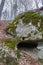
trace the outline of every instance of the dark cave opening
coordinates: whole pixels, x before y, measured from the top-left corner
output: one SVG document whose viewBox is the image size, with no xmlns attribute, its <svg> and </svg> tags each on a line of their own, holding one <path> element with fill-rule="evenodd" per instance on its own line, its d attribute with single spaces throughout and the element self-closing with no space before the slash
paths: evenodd
<svg viewBox="0 0 43 65">
<path fill-rule="evenodd" d="M 38 43 L 33 41 L 22 41 L 18 43 L 17 47 L 18 49 L 23 48 L 21 49 L 26 48 L 26 49 L 29 48 L 27 49 L 36 48 L 38 45 Z"/>
</svg>

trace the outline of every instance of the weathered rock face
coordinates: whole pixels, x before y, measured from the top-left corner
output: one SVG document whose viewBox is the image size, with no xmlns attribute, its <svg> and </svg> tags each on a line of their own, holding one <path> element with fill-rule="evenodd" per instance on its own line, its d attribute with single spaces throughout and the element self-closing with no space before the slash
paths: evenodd
<svg viewBox="0 0 43 65">
<path fill-rule="evenodd" d="M 20 39 L 22 38 L 24 40 L 38 40 L 43 39 L 43 15 L 40 14 L 40 11 L 39 13 L 37 12 L 31 12 L 33 13 L 29 12 L 31 13 L 25 12 L 27 13 L 22 13 L 17 16 L 13 21 L 8 24 L 10 25 L 8 25 L 6 30 L 8 31 L 6 32 L 17 38 L 21 38 Z"/>
</svg>

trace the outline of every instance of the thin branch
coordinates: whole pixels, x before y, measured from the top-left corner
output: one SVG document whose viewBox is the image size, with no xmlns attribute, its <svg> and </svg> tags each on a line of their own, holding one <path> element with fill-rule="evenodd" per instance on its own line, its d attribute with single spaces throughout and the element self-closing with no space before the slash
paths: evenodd
<svg viewBox="0 0 43 65">
<path fill-rule="evenodd" d="M 41 7 L 41 8 L 29 10 L 24 13 L 33 12 L 38 12 L 43 11 L 43 7 Z"/>
</svg>

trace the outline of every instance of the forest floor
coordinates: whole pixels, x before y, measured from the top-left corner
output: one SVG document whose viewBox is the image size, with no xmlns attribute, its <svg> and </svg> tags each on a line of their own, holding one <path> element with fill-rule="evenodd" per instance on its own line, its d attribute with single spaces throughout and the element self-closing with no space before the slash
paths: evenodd
<svg viewBox="0 0 43 65">
<path fill-rule="evenodd" d="M 40 63 L 36 60 L 34 58 L 34 54 L 33 56 L 30 52 L 30 55 L 27 55 L 24 50 L 19 50 L 22 52 L 20 52 L 23 58 L 24 59 L 20 60 L 19 65 L 40 65 Z M 9 21 L 0 21 L 0 48 L 2 45 L 2 39 L 7 37 L 11 38 L 11 36 L 6 34 L 5 30 L 7 25 L 8 25 Z M 3 65 L 3 63 L 0 63 L 0 65 Z M 31 51 L 31 50 L 30 49 L 30 51 Z"/>
<path fill-rule="evenodd" d="M 3 38 L 10 37 L 12 36 L 6 34 L 5 30 L 9 22 L 10 21 L 0 21 L 0 43 L 3 41 L 1 41 Z"/>
<path fill-rule="evenodd" d="M 7 37 L 5 30 L 5 29 L 8 24 L 8 22 L 6 21 L 0 21 L 0 46 L 2 43 L 2 39 L 6 37 Z"/>
</svg>

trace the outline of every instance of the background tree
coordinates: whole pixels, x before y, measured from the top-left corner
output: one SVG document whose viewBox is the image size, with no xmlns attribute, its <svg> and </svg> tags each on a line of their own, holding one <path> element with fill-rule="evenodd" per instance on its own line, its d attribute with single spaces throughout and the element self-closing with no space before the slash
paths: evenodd
<svg viewBox="0 0 43 65">
<path fill-rule="evenodd" d="M 0 19 L 1 17 L 2 11 L 4 6 L 5 0 L 2 0 L 0 6 Z"/>
<path fill-rule="evenodd" d="M 10 20 L 14 19 L 16 15 L 20 14 L 22 12 L 32 10 L 37 8 L 37 9 L 42 6 L 43 6 L 43 0 L 31 0 L 33 1 L 29 0 L 0 0 L 0 20 Z"/>
</svg>

